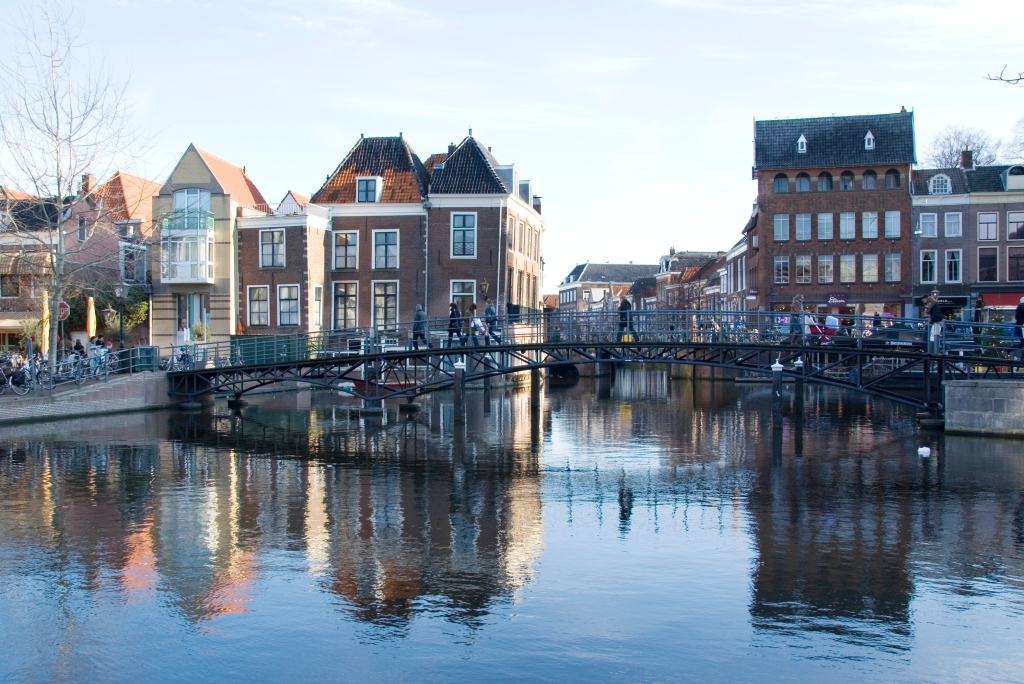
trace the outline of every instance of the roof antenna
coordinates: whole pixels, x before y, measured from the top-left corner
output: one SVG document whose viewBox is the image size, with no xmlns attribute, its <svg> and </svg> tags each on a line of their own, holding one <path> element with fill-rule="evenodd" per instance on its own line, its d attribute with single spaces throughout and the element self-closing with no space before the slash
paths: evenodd
<svg viewBox="0 0 1024 684">
<path fill-rule="evenodd" d="M 401 139 L 403 138 L 403 134 L 400 130 L 399 134 L 399 138 Z"/>
</svg>

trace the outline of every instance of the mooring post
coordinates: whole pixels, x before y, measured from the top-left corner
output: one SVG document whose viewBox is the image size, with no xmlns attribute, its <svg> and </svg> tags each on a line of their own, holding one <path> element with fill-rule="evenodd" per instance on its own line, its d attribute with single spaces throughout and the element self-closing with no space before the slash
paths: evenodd
<svg viewBox="0 0 1024 684">
<path fill-rule="evenodd" d="M 804 411 L 804 381 L 803 377 L 804 371 L 804 364 L 801 358 L 798 358 L 794 364 L 797 374 L 795 382 L 794 412 L 798 415 L 802 415 Z"/>
<path fill-rule="evenodd" d="M 773 380 L 772 399 L 772 421 L 773 429 L 781 430 L 782 426 L 782 374 L 783 366 L 778 358 L 771 366 Z"/>
<path fill-rule="evenodd" d="M 541 404 L 541 376 L 539 368 L 531 368 L 531 374 L 530 405 L 531 409 L 539 409 Z"/>
<path fill-rule="evenodd" d="M 465 386 L 465 362 L 461 361 L 454 364 L 454 382 L 453 386 L 454 394 L 454 419 L 456 423 L 463 423 L 465 419 L 464 392 Z"/>
</svg>

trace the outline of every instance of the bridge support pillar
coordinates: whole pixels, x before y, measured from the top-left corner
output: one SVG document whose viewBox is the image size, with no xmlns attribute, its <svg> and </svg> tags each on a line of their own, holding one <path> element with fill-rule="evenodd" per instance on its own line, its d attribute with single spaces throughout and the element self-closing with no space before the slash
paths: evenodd
<svg viewBox="0 0 1024 684">
<path fill-rule="evenodd" d="M 464 403 L 465 385 L 465 366 L 457 363 L 454 372 L 453 392 L 454 396 L 454 422 L 460 424 L 465 421 L 465 407 Z"/>
<path fill-rule="evenodd" d="M 783 404 L 782 393 L 782 373 L 783 367 L 780 361 L 778 360 L 771 366 L 772 370 L 772 426 L 774 430 L 781 431 L 782 427 Z"/>
<path fill-rule="evenodd" d="M 383 409 L 380 400 L 364 399 L 363 404 L 359 411 L 360 417 L 370 417 L 383 415 Z"/>
<path fill-rule="evenodd" d="M 802 359 L 797 359 L 794 365 L 798 374 L 795 380 L 794 413 L 798 416 L 802 416 L 804 412 L 804 364 Z"/>
<path fill-rule="evenodd" d="M 540 369 L 536 368 L 532 368 L 531 374 L 530 405 L 531 409 L 539 409 L 541 404 L 541 378 Z"/>
</svg>

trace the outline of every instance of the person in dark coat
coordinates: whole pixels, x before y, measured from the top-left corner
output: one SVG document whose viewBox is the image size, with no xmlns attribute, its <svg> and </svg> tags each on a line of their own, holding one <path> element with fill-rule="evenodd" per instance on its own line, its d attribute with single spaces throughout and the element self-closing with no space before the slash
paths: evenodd
<svg viewBox="0 0 1024 684">
<path fill-rule="evenodd" d="M 488 345 L 490 344 L 492 338 L 496 344 L 501 344 L 501 340 L 498 334 L 499 330 L 497 311 L 491 299 L 487 297 L 486 303 L 484 323 L 486 324 L 487 330 L 485 338 Z"/>
<path fill-rule="evenodd" d="M 1018 346 L 1022 347 L 1021 358 L 1024 361 L 1024 297 L 1022 297 L 1015 311 L 1015 330 L 1016 334 L 1020 339 Z"/>
<path fill-rule="evenodd" d="M 620 295 L 620 303 L 618 307 L 619 317 L 619 332 L 620 342 L 623 341 L 627 328 L 631 335 L 635 335 L 635 331 L 633 327 L 631 312 L 632 307 L 626 297 Z"/>
<path fill-rule="evenodd" d="M 927 308 L 930 325 L 929 345 L 931 353 L 937 353 L 942 332 L 943 314 L 941 306 L 935 297 L 928 297 L 925 301 Z"/>
<path fill-rule="evenodd" d="M 423 341 L 429 349 L 431 346 L 426 337 L 427 327 L 427 315 L 423 308 L 422 304 L 417 304 L 413 322 L 412 337 L 412 342 L 414 350 L 419 350 L 419 341 Z"/>
<path fill-rule="evenodd" d="M 459 338 L 460 345 L 464 346 L 465 342 L 462 336 L 462 317 L 456 302 L 452 301 L 450 305 L 448 332 L 448 347 L 452 347 L 452 340 L 453 336 Z"/>
</svg>

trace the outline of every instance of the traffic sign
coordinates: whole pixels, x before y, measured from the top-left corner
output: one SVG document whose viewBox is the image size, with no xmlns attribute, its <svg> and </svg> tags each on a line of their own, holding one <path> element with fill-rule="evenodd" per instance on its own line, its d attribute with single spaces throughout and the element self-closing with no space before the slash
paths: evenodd
<svg viewBox="0 0 1024 684">
<path fill-rule="evenodd" d="M 61 300 L 58 304 L 58 316 L 57 314 L 58 321 L 64 321 L 69 317 L 70 313 L 70 307 L 67 302 Z"/>
</svg>

